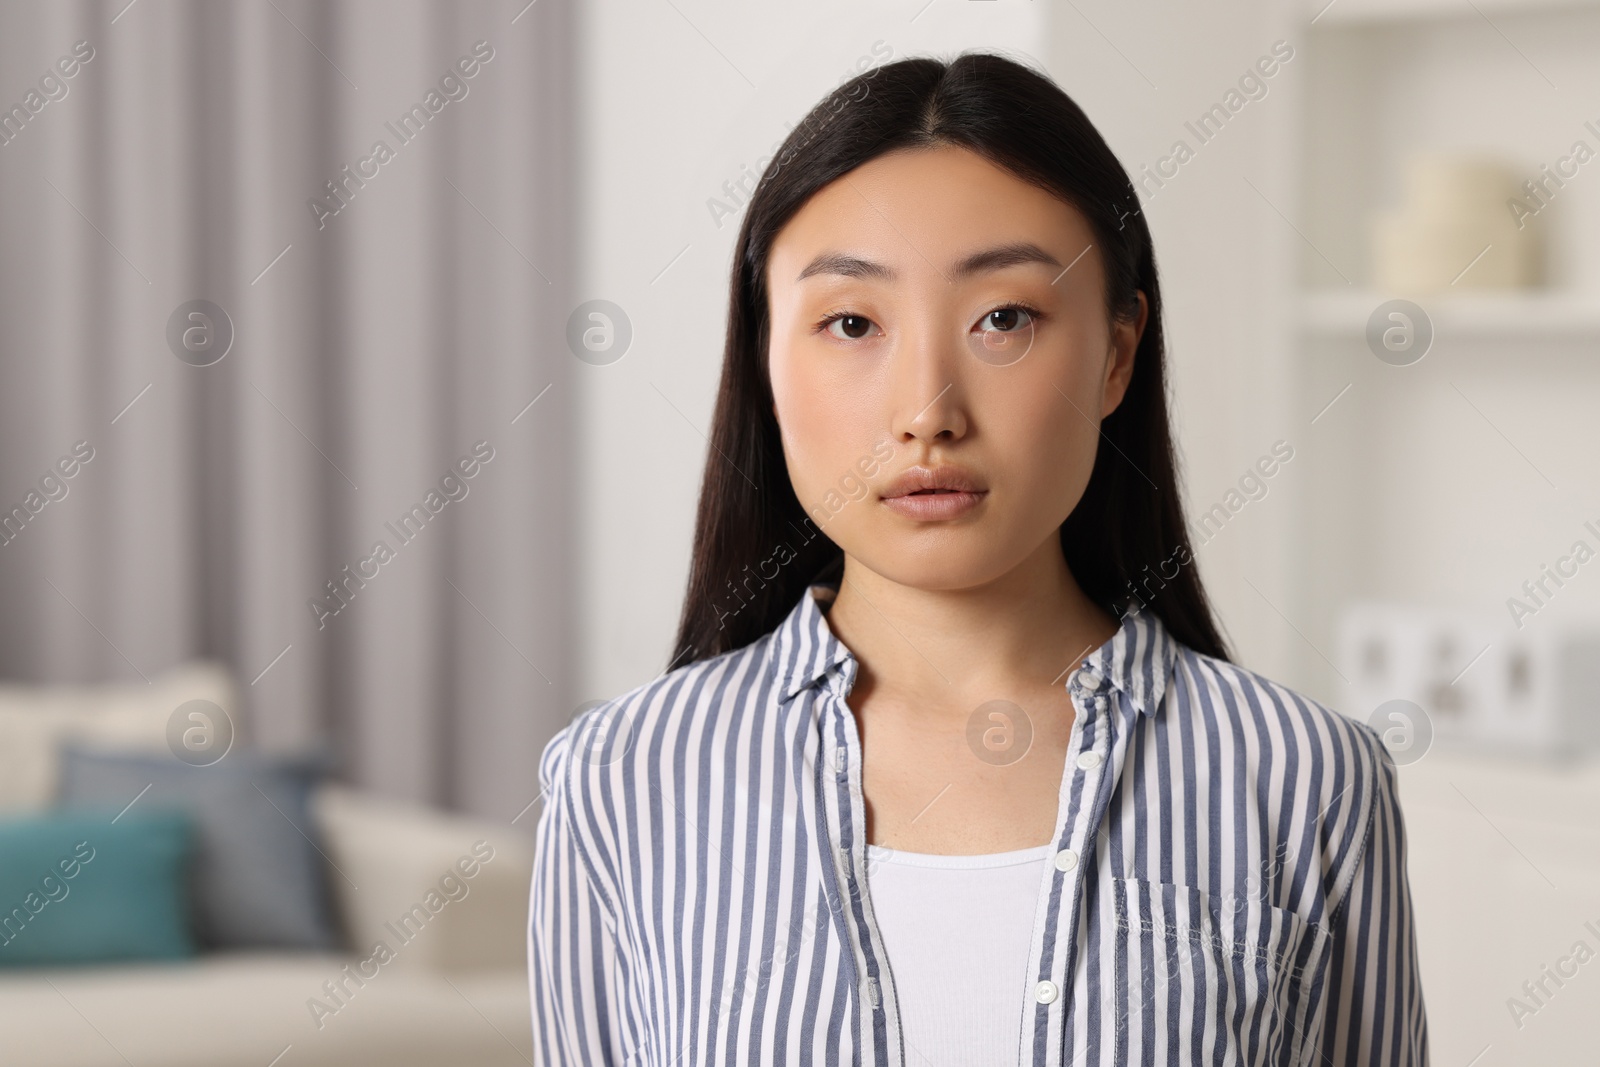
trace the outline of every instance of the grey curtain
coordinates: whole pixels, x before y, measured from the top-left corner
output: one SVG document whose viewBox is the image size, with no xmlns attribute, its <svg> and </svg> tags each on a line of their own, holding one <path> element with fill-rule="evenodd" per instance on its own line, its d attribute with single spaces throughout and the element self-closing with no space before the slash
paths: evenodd
<svg viewBox="0 0 1600 1067">
<path fill-rule="evenodd" d="M 25 681 L 140 680 L 188 657 L 214 657 L 233 667 L 245 698 L 244 730 L 260 745 L 283 750 L 326 739 L 337 748 L 347 780 L 391 794 L 511 819 L 536 796 L 538 746 L 571 708 L 571 364 L 564 333 L 569 308 L 573 13 L 563 0 L 495 3 L 114 0 L 108 3 L 0 4 L 0 512 L 0 676 Z"/>
</svg>

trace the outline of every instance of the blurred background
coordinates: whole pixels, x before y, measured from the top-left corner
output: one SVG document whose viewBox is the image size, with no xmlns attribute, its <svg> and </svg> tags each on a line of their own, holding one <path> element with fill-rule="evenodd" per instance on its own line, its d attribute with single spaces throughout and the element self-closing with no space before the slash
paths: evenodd
<svg viewBox="0 0 1600 1067">
<path fill-rule="evenodd" d="M 648 682 L 671 662 L 723 335 L 731 248 L 745 200 L 776 145 L 826 91 L 866 67 L 915 55 L 996 49 L 1045 69 L 1088 112 L 1134 179 L 1154 234 L 1167 304 L 1172 398 L 1196 558 L 1240 662 L 1380 729 L 1399 765 L 1434 1063 L 1591 1064 L 1600 971 L 1600 234 L 1600 2 L 1572 0 L 1241 0 L 1205 7 L 1149 0 L 920 0 L 751 6 L 713 0 L 7 2 L 0 9 L 0 1017 L 7 1064 L 513 1064 L 531 1061 L 523 922 L 543 743 L 581 707 Z"/>
</svg>

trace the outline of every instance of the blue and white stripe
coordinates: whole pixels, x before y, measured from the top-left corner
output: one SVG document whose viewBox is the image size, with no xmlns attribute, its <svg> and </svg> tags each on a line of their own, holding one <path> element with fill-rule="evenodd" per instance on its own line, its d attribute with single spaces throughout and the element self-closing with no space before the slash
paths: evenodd
<svg viewBox="0 0 1600 1067">
<path fill-rule="evenodd" d="M 1055 861 L 1044 866 L 1028 969 L 1015 990 L 1024 1021 L 1021 1046 L 994 1059 L 1027 1067 L 1141 1065 L 1426 1065 L 1427 1039 L 1394 765 L 1374 730 L 1252 672 L 1190 649 L 1148 611 L 1125 615 L 1116 636 L 1084 658 L 1066 683 L 1077 710 L 1059 798 Z M 540 762 L 544 796 L 531 894 L 529 959 L 538 1064 L 678 1065 L 831 1064 L 919 1067 L 928 1059 L 902 1041 L 893 976 L 868 893 L 859 736 L 847 698 L 859 664 L 832 632 L 816 599 L 835 590 L 814 585 L 773 632 L 743 648 L 675 670 L 579 717 L 549 743 Z"/>
</svg>

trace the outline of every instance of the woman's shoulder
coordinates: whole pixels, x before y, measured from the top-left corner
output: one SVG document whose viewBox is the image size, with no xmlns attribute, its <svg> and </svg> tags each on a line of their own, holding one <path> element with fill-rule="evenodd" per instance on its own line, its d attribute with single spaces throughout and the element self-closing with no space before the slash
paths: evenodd
<svg viewBox="0 0 1600 1067">
<path fill-rule="evenodd" d="M 1254 733 L 1263 742 L 1277 748 L 1313 749 L 1330 757 L 1341 754 L 1360 761 L 1369 771 L 1388 756 L 1382 738 L 1370 724 L 1248 667 L 1180 645 L 1172 681 L 1178 700 L 1202 714 L 1214 717 L 1232 729 Z"/>
<path fill-rule="evenodd" d="M 1340 900 L 1363 859 L 1380 819 L 1398 819 L 1398 782 L 1395 762 L 1380 733 L 1371 725 L 1254 670 L 1183 646 L 1177 658 L 1172 681 L 1177 719 L 1189 722 L 1199 744 L 1213 747 L 1208 773 L 1228 779 L 1230 791 L 1243 803 L 1250 798 L 1269 807 L 1286 831 L 1313 833 L 1327 857 L 1329 899 Z"/>
<path fill-rule="evenodd" d="M 1171 686 L 1179 720 L 1187 720 L 1195 732 L 1205 734 L 1200 742 L 1223 748 L 1224 762 L 1237 769 L 1239 790 L 1259 790 L 1262 780 L 1283 782 L 1317 813 L 1325 835 L 1349 835 L 1358 847 L 1368 831 L 1375 811 L 1382 803 L 1395 803 L 1397 785 L 1394 760 L 1377 728 L 1250 668 L 1182 646 L 1175 664 Z"/>
<path fill-rule="evenodd" d="M 579 707 L 569 722 L 548 741 L 540 761 L 541 788 L 548 793 L 559 781 L 587 777 L 591 786 L 599 786 L 605 778 L 636 772 L 643 761 L 656 768 L 673 760 L 643 760 L 644 751 L 677 752 L 692 740 L 708 744 L 715 725 L 720 733 L 734 726 L 734 720 L 751 713 L 761 695 L 770 689 L 768 647 L 774 636 L 769 633 L 740 648 L 678 666 L 607 700 L 591 701 Z"/>
</svg>

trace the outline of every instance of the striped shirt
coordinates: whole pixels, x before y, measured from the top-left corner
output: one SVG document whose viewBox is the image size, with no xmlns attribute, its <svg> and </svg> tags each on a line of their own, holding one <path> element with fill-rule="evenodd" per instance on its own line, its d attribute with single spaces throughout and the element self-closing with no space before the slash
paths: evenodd
<svg viewBox="0 0 1600 1067">
<path fill-rule="evenodd" d="M 1052 843 L 1055 857 L 1042 871 L 1025 974 L 1016 976 L 1015 1003 L 1023 1021 L 1018 1048 L 996 1050 L 993 1062 L 1041 1067 L 1195 1064 L 1426 1065 L 1428 1045 L 1394 765 L 1376 731 L 1269 680 L 1180 643 L 1151 611 L 1132 611 L 1112 638 L 1077 662 L 1066 684 L 1075 708 Z M 528 944 L 535 1047 L 541 1064 L 683 1065 L 826 1064 L 920 1067 L 930 1054 L 903 1041 L 893 968 L 868 892 L 859 730 L 847 701 L 859 664 L 825 621 L 836 586 L 813 585 L 776 629 L 744 647 L 676 669 L 578 716 L 549 743 L 539 763 L 545 803 L 538 825 Z"/>
</svg>

